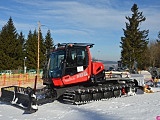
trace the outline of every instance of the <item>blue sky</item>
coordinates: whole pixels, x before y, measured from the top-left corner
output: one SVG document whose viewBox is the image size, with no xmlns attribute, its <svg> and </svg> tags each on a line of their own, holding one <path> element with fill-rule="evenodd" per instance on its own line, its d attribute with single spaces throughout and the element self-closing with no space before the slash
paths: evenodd
<svg viewBox="0 0 160 120">
<path fill-rule="evenodd" d="M 111 60 L 116 61 L 120 59 L 121 50 L 120 45 L 120 41 L 122 36 L 124 36 L 122 28 L 125 28 L 125 22 L 129 22 L 125 18 L 125 16 L 131 16 L 132 13 L 130 9 L 135 2 L 138 6 L 140 12 L 143 12 L 143 16 L 146 16 L 146 21 L 141 23 L 140 30 L 149 29 L 149 36 L 150 41 L 155 40 L 160 30 L 160 0 L 1 0 L 0 5 L 0 29 L 8 22 L 10 15 L 12 18 L 15 26 L 18 32 L 22 31 L 25 35 L 26 38 L 30 29 L 33 31 L 38 28 L 38 21 L 40 21 L 42 25 L 41 28 L 43 35 L 46 35 L 47 30 L 50 29 L 55 44 L 59 43 L 70 42 L 78 42 L 93 43 L 96 45 L 91 49 L 92 57 L 104 60 Z"/>
</svg>

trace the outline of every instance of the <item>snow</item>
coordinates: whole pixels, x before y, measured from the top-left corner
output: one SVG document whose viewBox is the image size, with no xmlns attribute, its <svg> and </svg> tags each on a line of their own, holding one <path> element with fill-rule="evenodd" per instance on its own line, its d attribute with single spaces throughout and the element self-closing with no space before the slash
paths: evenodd
<svg viewBox="0 0 160 120">
<path fill-rule="evenodd" d="M 52 103 L 48 103 L 44 105 L 38 107 L 38 111 L 32 114 L 26 114 L 23 110 L 10 105 L 3 102 L 0 102 L 0 120 L 156 120 L 156 117 L 160 115 L 160 110 L 159 112 L 160 106 L 160 88 L 152 88 L 155 92 L 153 93 L 149 93 L 139 94 L 132 96 L 115 98 L 107 99 L 109 100 L 94 101 L 87 104 L 81 105 L 76 105 L 64 104 L 57 101 L 55 101 Z"/>
</svg>

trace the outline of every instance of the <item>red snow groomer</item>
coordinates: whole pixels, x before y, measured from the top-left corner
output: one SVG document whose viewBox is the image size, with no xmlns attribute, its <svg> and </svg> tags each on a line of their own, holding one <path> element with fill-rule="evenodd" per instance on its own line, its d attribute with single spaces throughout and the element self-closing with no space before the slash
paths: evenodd
<svg viewBox="0 0 160 120">
<path fill-rule="evenodd" d="M 30 111 L 34 111 L 38 110 L 37 105 L 42 104 L 56 100 L 60 100 L 64 102 L 76 104 L 80 104 L 88 102 L 88 101 L 105 99 L 113 97 L 118 97 L 129 92 L 134 92 L 135 88 L 135 84 L 133 80 L 128 78 L 116 77 L 106 78 L 105 75 L 104 65 L 100 62 L 92 61 L 91 53 L 90 52 L 90 48 L 92 48 L 94 44 L 86 43 L 61 43 L 63 44 L 58 44 L 56 48 L 48 54 L 47 58 L 43 72 L 43 84 L 45 87 L 41 89 L 34 89 L 29 87 L 27 88 L 15 86 L 11 86 L 5 87 L 1 89 L 1 100 L 9 102 L 12 104 L 17 105 Z"/>
</svg>

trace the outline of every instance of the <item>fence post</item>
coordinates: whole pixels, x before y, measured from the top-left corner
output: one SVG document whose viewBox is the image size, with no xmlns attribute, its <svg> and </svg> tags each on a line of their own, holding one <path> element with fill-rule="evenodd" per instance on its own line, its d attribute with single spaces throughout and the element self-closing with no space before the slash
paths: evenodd
<svg viewBox="0 0 160 120">
<path fill-rule="evenodd" d="M 26 73 L 26 82 L 28 82 L 28 73 Z"/>
<path fill-rule="evenodd" d="M 22 75 L 20 72 L 18 83 L 19 88 L 21 86 L 21 82 L 23 81 L 21 81 Z"/>
<path fill-rule="evenodd" d="M 4 74 L 3 77 L 3 84 L 5 87 L 6 81 L 6 74 Z"/>
</svg>

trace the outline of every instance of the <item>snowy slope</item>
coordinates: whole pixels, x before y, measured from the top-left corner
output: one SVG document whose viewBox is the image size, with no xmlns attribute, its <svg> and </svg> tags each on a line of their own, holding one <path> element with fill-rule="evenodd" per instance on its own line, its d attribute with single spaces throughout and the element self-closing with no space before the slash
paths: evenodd
<svg viewBox="0 0 160 120">
<path fill-rule="evenodd" d="M 156 93 L 154 93 L 138 94 L 134 96 L 124 97 L 118 98 L 114 98 L 107 100 L 95 101 L 88 104 L 80 105 L 81 106 L 75 105 L 71 105 L 60 103 L 57 101 L 40 106 L 39 105 L 39 109 L 36 113 L 30 114 L 25 114 L 23 110 L 14 107 L 6 104 L 2 102 L 0 102 L 0 120 L 156 120 L 156 116 L 160 115 L 160 92 L 154 92 Z M 158 87 L 158 91 L 160 90 Z"/>
</svg>

